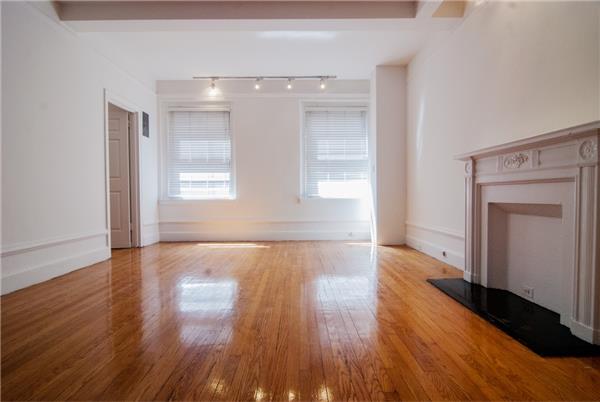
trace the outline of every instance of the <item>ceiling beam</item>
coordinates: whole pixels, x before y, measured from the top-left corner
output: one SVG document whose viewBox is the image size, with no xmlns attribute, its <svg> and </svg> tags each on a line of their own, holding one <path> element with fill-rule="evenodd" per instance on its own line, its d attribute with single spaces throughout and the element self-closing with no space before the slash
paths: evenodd
<svg viewBox="0 0 600 402">
<path fill-rule="evenodd" d="M 440 6 L 444 0 L 419 0 L 417 7 L 417 18 L 420 19 L 431 18 L 436 11 Z"/>
<path fill-rule="evenodd" d="M 419 0 L 417 8 L 417 19 L 432 18 L 462 18 L 464 15 L 467 1 L 459 0 Z"/>
<path fill-rule="evenodd" d="M 444 0 L 442 3 L 432 15 L 435 18 L 462 18 L 464 15 L 466 7 L 466 1 L 454 0 Z"/>
<path fill-rule="evenodd" d="M 68 21 L 121 20 L 204 20 L 275 19 L 365 19 L 396 18 L 416 18 L 417 1 L 314 1 L 251 1 L 57 1 L 56 6 L 60 20 Z"/>
</svg>

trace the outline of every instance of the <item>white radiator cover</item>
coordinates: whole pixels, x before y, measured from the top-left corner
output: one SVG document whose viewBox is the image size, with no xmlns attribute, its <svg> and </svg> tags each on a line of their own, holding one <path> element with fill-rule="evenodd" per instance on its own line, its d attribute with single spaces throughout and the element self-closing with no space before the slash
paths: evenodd
<svg viewBox="0 0 600 402">
<path fill-rule="evenodd" d="M 600 344 L 600 205 L 598 155 L 598 145 L 600 138 L 600 121 L 586 124 L 480 150 L 457 156 L 457 160 L 465 161 L 465 262 L 464 279 L 470 282 L 492 287 L 509 288 L 508 280 L 502 277 L 502 266 L 506 268 L 515 257 L 504 257 L 503 248 L 515 243 L 503 239 L 503 235 L 510 236 L 511 230 L 506 230 L 503 215 L 512 213 L 550 219 L 545 223 L 541 222 L 539 227 L 552 227 L 552 234 L 542 231 L 532 232 L 531 236 L 548 236 L 548 244 L 561 244 L 560 253 L 553 249 L 555 257 L 549 259 L 537 239 L 532 237 L 530 253 L 539 254 L 525 256 L 520 260 L 531 264 L 538 261 L 541 266 L 532 269 L 543 270 L 550 262 L 555 263 L 551 280 L 561 283 L 548 283 L 545 305 L 560 313 L 561 323 L 569 327 L 573 334 L 591 343 Z M 521 256 L 526 248 L 520 248 Z"/>
</svg>

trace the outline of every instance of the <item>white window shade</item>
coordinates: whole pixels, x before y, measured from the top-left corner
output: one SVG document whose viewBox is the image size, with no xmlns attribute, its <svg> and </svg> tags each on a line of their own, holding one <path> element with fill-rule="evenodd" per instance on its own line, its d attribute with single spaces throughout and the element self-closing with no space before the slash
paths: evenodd
<svg viewBox="0 0 600 402">
<path fill-rule="evenodd" d="M 364 198 L 368 193 L 368 173 L 369 169 L 367 135 L 367 126 L 366 110 L 306 110 L 304 125 L 304 197 L 334 198 Z"/>
<path fill-rule="evenodd" d="M 172 198 L 191 199 L 204 199 L 229 198 L 233 197 L 232 156 L 229 111 L 173 111 L 169 113 L 168 157 L 168 196 Z"/>
</svg>

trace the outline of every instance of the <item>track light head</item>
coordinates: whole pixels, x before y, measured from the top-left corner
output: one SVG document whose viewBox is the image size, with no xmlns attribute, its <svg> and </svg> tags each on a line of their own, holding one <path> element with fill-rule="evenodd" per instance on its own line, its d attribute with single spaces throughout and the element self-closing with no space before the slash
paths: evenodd
<svg viewBox="0 0 600 402">
<path fill-rule="evenodd" d="M 262 78 L 256 78 L 254 87 L 256 91 L 257 90 L 260 90 L 261 86 L 261 84 Z"/>
<path fill-rule="evenodd" d="M 293 87 L 292 82 L 292 78 L 288 78 L 287 84 L 286 88 L 289 90 L 291 90 Z"/>
<path fill-rule="evenodd" d="M 320 81 L 320 89 L 322 90 L 326 89 L 326 85 L 325 78 L 321 78 Z"/>
</svg>

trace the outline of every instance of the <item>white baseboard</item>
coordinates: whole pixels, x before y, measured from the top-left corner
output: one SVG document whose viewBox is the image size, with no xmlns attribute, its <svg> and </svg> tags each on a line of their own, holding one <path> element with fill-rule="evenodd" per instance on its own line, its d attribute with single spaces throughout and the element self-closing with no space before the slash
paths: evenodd
<svg viewBox="0 0 600 402">
<path fill-rule="evenodd" d="M 361 241 L 370 239 L 369 222 L 260 222 L 256 221 L 252 222 L 237 221 L 227 222 L 160 222 L 160 240 L 169 242 L 178 241 L 276 241 L 299 240 L 349 240 Z"/>
<path fill-rule="evenodd" d="M 436 227 L 430 227 L 423 225 L 412 224 L 407 222 L 407 229 L 406 244 L 411 247 L 459 269 L 464 270 L 464 238 L 460 233 Z"/>
<path fill-rule="evenodd" d="M 463 279 L 468 282 L 476 284 L 480 284 L 480 277 L 471 273 L 465 271 L 464 273 L 463 271 Z"/>
<path fill-rule="evenodd" d="M 382 246 L 397 246 L 406 245 L 407 243 L 406 236 L 404 235 L 400 235 L 402 236 L 397 236 L 394 238 L 387 238 L 382 240 L 379 236 L 376 240 L 377 245 Z"/>
<path fill-rule="evenodd" d="M 357 232 L 352 234 L 352 237 L 345 232 L 307 232 L 293 231 L 249 232 L 231 232 L 225 233 L 207 232 L 160 232 L 160 241 L 166 242 L 195 241 L 290 241 L 331 240 L 368 241 L 370 238 L 370 232 Z"/>
<path fill-rule="evenodd" d="M 590 343 L 596 344 L 600 344 L 600 330 L 571 319 L 570 326 L 569 325 L 572 334 Z"/>
<path fill-rule="evenodd" d="M 142 227 L 142 247 L 154 244 L 160 241 L 159 227 L 158 223 L 152 223 L 148 224 L 144 224 Z"/>
<path fill-rule="evenodd" d="M 68 239 L 61 239 L 57 241 L 39 242 L 34 245 L 21 248 L 13 247 L 2 255 L 2 276 L 1 293 L 6 294 L 65 274 L 110 258 L 111 250 L 107 243 L 107 236 L 106 231 L 92 235 L 74 236 Z"/>
</svg>

